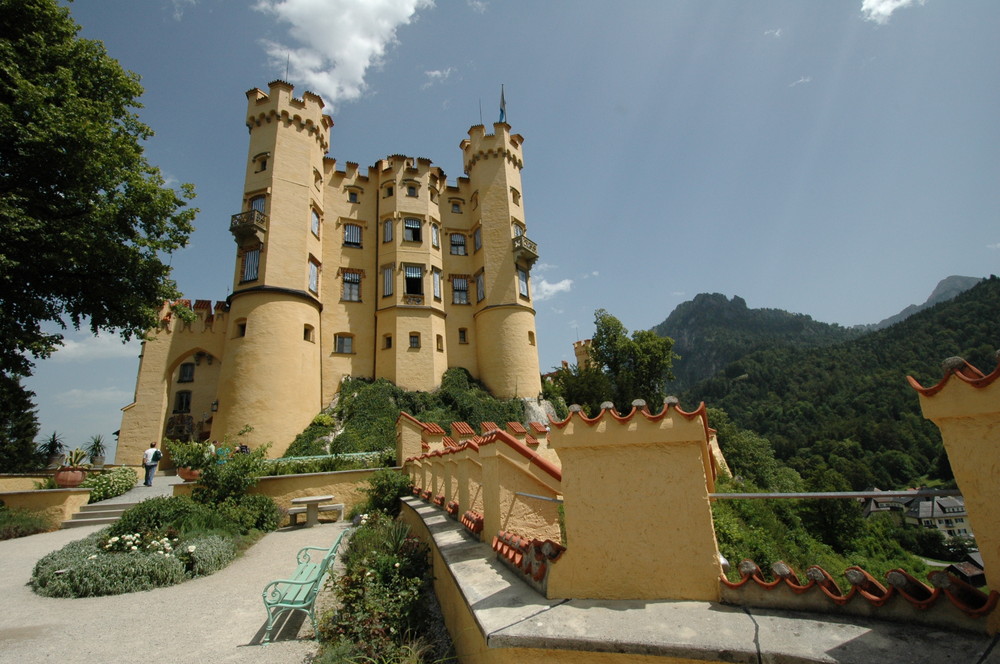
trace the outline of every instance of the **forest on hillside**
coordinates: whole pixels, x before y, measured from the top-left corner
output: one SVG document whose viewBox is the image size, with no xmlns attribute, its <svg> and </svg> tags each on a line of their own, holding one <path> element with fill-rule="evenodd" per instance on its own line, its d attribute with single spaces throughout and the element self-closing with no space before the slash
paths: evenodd
<svg viewBox="0 0 1000 664">
<path fill-rule="evenodd" d="M 771 443 L 776 458 L 805 478 L 832 471 L 847 481 L 844 489 L 903 488 L 934 479 L 950 481 L 951 475 L 936 426 L 922 417 L 917 396 L 905 379 L 908 375 L 929 386 L 942 378 L 941 362 L 950 356 L 960 356 L 987 373 L 996 366 L 995 350 L 1000 343 L 1000 279 L 993 276 L 955 298 L 921 312 L 896 325 L 836 344 L 808 347 L 786 344 L 752 352 L 726 365 L 718 374 L 691 387 L 682 395 L 682 403 L 695 404 L 701 401 L 724 411 L 736 427 L 757 433 Z"/>
</svg>

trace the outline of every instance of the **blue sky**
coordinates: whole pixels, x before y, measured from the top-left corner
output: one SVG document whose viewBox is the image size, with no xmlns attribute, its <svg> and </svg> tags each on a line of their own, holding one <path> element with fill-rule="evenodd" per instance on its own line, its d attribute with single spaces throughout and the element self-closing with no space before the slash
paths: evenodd
<svg viewBox="0 0 1000 664">
<path fill-rule="evenodd" d="M 322 95 L 334 120 L 330 156 L 366 166 L 393 152 L 432 159 L 453 181 L 462 174 L 459 146 L 470 125 L 497 121 L 500 85 L 505 85 L 509 124 L 525 137 L 523 191 L 529 238 L 538 242 L 541 258 L 532 274 L 542 370 L 572 359 L 572 342 L 592 335 L 594 309 L 605 308 L 632 330 L 657 325 L 680 303 L 703 291 L 742 296 L 750 306 L 780 308 L 842 325 L 876 322 L 926 298 L 939 280 L 951 274 L 985 276 L 996 272 L 1000 254 L 1000 122 L 1000 39 L 1000 4 L 992 0 L 832 0 L 828 2 L 680 0 L 611 3 L 474 0 L 259 0 L 77 0 L 69 6 L 85 37 L 103 40 L 111 56 L 143 77 L 142 118 L 156 131 L 146 154 L 173 183 L 194 182 L 201 212 L 188 248 L 170 257 L 180 289 L 190 298 L 225 299 L 236 250 L 227 223 L 240 204 L 247 147 L 245 91 L 280 77 Z M 57 429 L 74 446 L 99 432 L 110 438 L 134 392 L 138 346 L 70 331 L 65 348 L 38 365 L 27 385 L 36 392 L 43 435 Z"/>
</svg>

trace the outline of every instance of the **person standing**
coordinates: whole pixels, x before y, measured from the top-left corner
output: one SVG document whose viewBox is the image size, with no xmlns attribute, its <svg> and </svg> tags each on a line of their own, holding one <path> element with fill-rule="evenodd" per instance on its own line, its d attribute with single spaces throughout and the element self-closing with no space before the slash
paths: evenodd
<svg viewBox="0 0 1000 664">
<path fill-rule="evenodd" d="M 152 441 L 149 448 L 144 452 L 143 459 L 143 464 L 145 471 L 145 477 L 144 486 L 151 487 L 153 478 L 159 461 L 162 455 L 161 451 L 156 449 L 157 443 Z"/>
</svg>

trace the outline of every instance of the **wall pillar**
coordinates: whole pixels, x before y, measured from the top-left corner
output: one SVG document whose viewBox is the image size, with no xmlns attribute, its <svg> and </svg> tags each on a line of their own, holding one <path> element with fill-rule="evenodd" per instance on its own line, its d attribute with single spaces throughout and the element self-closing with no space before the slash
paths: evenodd
<svg viewBox="0 0 1000 664">
<path fill-rule="evenodd" d="M 940 383 L 925 389 L 910 376 L 909 381 L 918 392 L 924 416 L 938 425 L 954 476 L 964 498 L 969 520 L 983 559 L 987 581 L 992 588 L 1000 582 L 1000 380 L 1000 365 L 987 377 L 960 358 L 951 358 L 944 363 L 945 375 Z M 987 619 L 987 629 L 990 634 L 1000 633 L 1000 612 L 994 611 Z"/>
<path fill-rule="evenodd" d="M 628 417 L 619 417 L 607 409 L 590 421 L 577 411 L 552 427 L 550 443 L 561 459 L 567 550 L 549 572 L 548 591 L 549 598 L 608 599 L 660 599 L 718 601 L 720 594 L 720 565 L 708 494 L 714 489 L 704 404 L 695 413 L 685 413 L 671 404 L 657 415 L 635 410 Z"/>
</svg>

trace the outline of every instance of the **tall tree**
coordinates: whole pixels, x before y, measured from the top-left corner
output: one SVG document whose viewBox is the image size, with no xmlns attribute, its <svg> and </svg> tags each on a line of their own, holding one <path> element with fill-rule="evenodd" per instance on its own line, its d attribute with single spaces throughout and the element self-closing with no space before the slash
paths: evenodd
<svg viewBox="0 0 1000 664">
<path fill-rule="evenodd" d="M 0 374 L 0 472 L 7 473 L 27 471 L 36 468 L 44 461 L 34 442 L 39 429 L 39 425 L 31 398 L 35 395 L 21 386 L 18 380 Z"/>
<path fill-rule="evenodd" d="M 78 38 L 79 27 L 55 0 L 0 0 L 0 229 L 0 339 L 0 376 L 28 376 L 34 359 L 47 357 L 62 343 L 62 335 L 45 330 L 47 326 L 86 325 L 93 331 L 118 331 L 127 339 L 154 326 L 161 301 L 178 295 L 161 256 L 186 245 L 196 210 L 185 206 L 194 195 L 192 185 L 181 185 L 180 193 L 166 186 L 160 171 L 145 159 L 142 142 L 153 133 L 136 115 L 142 90 L 138 77 L 107 55 L 102 42 Z"/>
<path fill-rule="evenodd" d="M 672 339 L 660 336 L 649 330 L 634 331 L 629 337 L 628 331 L 618 319 L 602 308 L 595 312 L 596 329 L 592 342 L 592 360 L 603 369 L 611 382 L 611 397 L 617 408 L 627 411 L 632 401 L 640 398 L 645 400 L 655 411 L 665 395 L 664 382 L 673 377 L 670 370 L 673 360 Z"/>
</svg>

